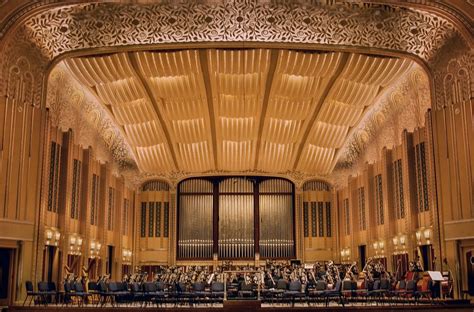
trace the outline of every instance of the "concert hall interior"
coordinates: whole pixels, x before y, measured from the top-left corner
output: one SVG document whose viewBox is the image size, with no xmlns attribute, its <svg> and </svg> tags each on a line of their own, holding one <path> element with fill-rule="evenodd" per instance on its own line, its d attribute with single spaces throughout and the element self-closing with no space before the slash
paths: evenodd
<svg viewBox="0 0 474 312">
<path fill-rule="evenodd" d="M 75 0 L 0 0 L 0 305 L 15 310 L 55 307 L 82 308 L 148 307 L 225 309 L 254 306 L 247 309 L 322 307 L 364 309 L 399 306 L 411 308 L 468 307 L 474 296 L 474 52 L 474 0 L 158 0 L 79 1 Z"/>
</svg>

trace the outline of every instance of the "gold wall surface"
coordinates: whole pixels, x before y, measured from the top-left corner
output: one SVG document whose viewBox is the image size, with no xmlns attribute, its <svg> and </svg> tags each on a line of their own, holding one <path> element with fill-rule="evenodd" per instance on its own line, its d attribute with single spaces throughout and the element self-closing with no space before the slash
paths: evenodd
<svg viewBox="0 0 474 312">
<path fill-rule="evenodd" d="M 59 92 L 46 82 L 55 77 L 52 67 L 54 62 L 70 53 L 81 51 L 78 56 L 112 51 L 120 46 L 150 44 L 149 39 L 131 31 L 123 40 L 115 40 L 116 36 L 85 36 L 80 32 L 70 31 L 69 26 L 77 27 L 77 19 L 56 20 L 57 16 L 78 16 L 84 7 L 96 12 L 107 12 L 112 3 L 73 4 L 65 6 L 60 2 L 47 7 L 41 2 L 28 4 L 24 1 L 2 1 L 0 8 L 0 247 L 11 248 L 15 253 L 14 267 L 16 272 L 11 301 L 21 301 L 25 295 L 24 281 L 31 280 L 35 283 L 44 278 L 44 251 L 48 230 L 59 232 L 56 280 L 64 276 L 72 236 L 82 238 L 82 244 L 74 251 L 79 257 L 79 266 L 88 265 L 88 257 L 100 257 L 97 274 L 106 273 L 106 262 L 111 260 L 114 277 L 119 278 L 124 264 L 176 263 L 176 184 L 190 173 L 172 172 L 164 177 L 171 185 L 168 191 L 140 191 L 133 178 L 120 171 L 120 160 L 129 165 L 134 158 L 119 139 L 122 134 L 110 123 L 106 112 L 91 108 L 93 102 L 86 92 L 77 92 L 59 76 L 57 86 L 65 92 Z M 379 157 L 369 164 L 362 164 L 356 174 L 343 176 L 347 186 L 338 186 L 328 191 L 304 191 L 303 184 L 308 176 L 289 172 L 278 174 L 297 181 L 295 214 L 297 257 L 306 261 L 337 259 L 347 261 L 357 258 L 357 245 L 366 244 L 369 256 L 386 256 L 390 264 L 392 254 L 407 251 L 411 257 L 417 248 L 417 232 L 430 230 L 430 237 L 421 236 L 420 244 L 431 243 L 435 251 L 437 269 L 443 268 L 441 262 L 445 257 L 454 274 L 457 293 L 467 287 L 465 254 L 474 249 L 473 134 L 473 35 L 464 15 L 451 10 L 449 4 L 418 4 L 416 10 L 410 7 L 410 3 L 399 4 L 388 0 L 387 10 L 369 3 L 364 7 L 344 4 L 338 11 L 331 6 L 311 6 L 306 11 L 315 16 L 311 31 L 302 19 L 288 18 L 293 12 L 284 4 L 281 11 L 295 30 L 302 26 L 305 31 L 296 36 L 289 36 L 276 26 L 264 25 L 265 32 L 249 34 L 242 23 L 235 23 L 235 33 L 215 38 L 216 32 L 202 26 L 200 36 L 178 35 L 187 32 L 177 29 L 170 38 L 160 33 L 150 41 L 154 48 L 160 48 L 164 38 L 168 44 L 197 44 L 218 40 L 224 48 L 228 41 L 250 42 L 254 45 L 285 42 L 303 50 L 306 42 L 337 53 L 369 52 L 386 56 L 406 57 L 420 62 L 428 75 L 432 104 L 423 127 L 404 132 L 400 141 L 392 147 L 384 149 L 382 144 L 376 148 Z M 139 213 L 142 200 L 169 203 L 169 237 L 139 238 Z M 333 236 L 304 238 L 304 203 L 331 201 Z M 426 169 L 427 210 L 419 211 L 416 145 L 425 143 Z M 393 166 L 399 158 L 401 162 L 405 217 L 397 219 L 395 208 Z M 384 224 L 379 226 L 376 219 L 375 178 L 378 174 L 382 177 Z M 230 16 L 217 16 L 215 25 L 218 34 L 245 9 L 231 4 Z M 365 36 L 368 25 L 375 25 L 390 14 L 397 16 L 387 25 L 396 31 L 388 37 L 385 28 L 375 29 L 377 36 Z M 59 103 L 69 103 L 83 109 L 94 123 L 86 123 L 86 119 L 72 118 L 78 110 L 63 114 L 57 108 Z M 79 192 L 74 195 L 79 214 L 71 219 L 75 161 L 81 161 Z M 94 174 L 99 177 L 97 201 L 97 224 L 91 224 L 92 200 L 92 183 Z M 50 177 L 52 141 L 59 144 L 57 179 Z M 56 183 L 57 190 L 52 201 L 57 200 L 57 212 L 49 210 L 49 183 Z M 361 193 L 365 199 L 366 229 L 361 229 L 359 207 Z M 252 22 L 260 23 L 266 6 L 255 5 Z M 164 6 L 163 10 L 149 9 L 146 15 L 154 17 L 169 13 L 171 8 Z M 349 17 L 354 27 L 337 28 L 341 21 Z M 189 17 L 189 7 L 177 8 L 176 15 Z M 101 249 L 94 256 L 90 247 L 93 241 L 101 244 Z M 106 245 L 115 246 L 114 255 L 108 260 Z M 206 171 L 214 161 L 210 160 L 196 168 Z M 439 30 L 407 32 L 402 30 L 422 28 Z M 329 16 L 330 28 L 317 16 Z M 383 252 L 372 243 L 384 241 Z M 349 206 L 349 219 L 345 217 L 345 198 Z M 127 12 L 130 8 L 123 4 L 117 12 Z M 102 31 L 95 28 L 85 31 L 99 35 Z M 129 208 L 124 215 L 125 198 L 129 201 Z M 361 18 L 372 23 L 359 23 L 353 18 Z M 198 6 L 203 13 L 208 8 L 205 3 Z M 342 249 L 350 250 L 347 257 L 340 254 Z M 125 257 L 124 250 L 131 250 L 132 256 Z M 400 238 L 406 234 L 405 244 L 400 244 Z M 109 203 L 113 205 L 113 213 L 108 213 Z M 316 164 L 306 169 L 315 172 Z M 268 39 L 267 33 L 275 33 L 274 37 Z M 127 230 L 121 228 L 129 219 Z"/>
</svg>

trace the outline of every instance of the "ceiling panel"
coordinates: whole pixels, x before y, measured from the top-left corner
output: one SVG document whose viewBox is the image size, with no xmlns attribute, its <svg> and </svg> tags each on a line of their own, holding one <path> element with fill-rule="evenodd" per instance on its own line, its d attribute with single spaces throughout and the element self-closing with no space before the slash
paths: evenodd
<svg viewBox="0 0 474 312">
<path fill-rule="evenodd" d="M 406 72 L 411 65 L 411 61 L 407 60 L 363 55 L 359 54 L 350 54 L 342 70 L 335 80 L 323 102 L 322 107 L 313 125 L 303 148 L 302 156 L 297 165 L 297 169 L 302 171 L 315 170 L 320 174 L 330 174 L 337 160 L 335 157 L 337 149 L 341 148 L 347 138 L 350 128 L 358 124 L 369 106 L 373 104 L 383 88 L 392 83 L 401 75 Z"/>
<path fill-rule="evenodd" d="M 164 126 L 170 134 L 171 143 L 175 152 L 179 168 L 187 172 L 201 172 L 215 169 L 209 110 L 200 59 L 198 50 L 185 50 L 176 52 L 137 52 L 133 54 L 137 64 L 138 72 L 142 76 L 164 122 Z"/>
<path fill-rule="evenodd" d="M 251 50 L 221 50 L 209 50 L 207 54 L 209 67 L 209 78 L 212 91 L 212 101 L 215 107 L 214 113 L 218 162 L 218 169 L 222 170 L 243 171 L 252 169 L 255 162 L 256 152 L 256 146 L 264 98 L 266 82 L 270 65 L 270 50 L 259 49 Z"/>
<path fill-rule="evenodd" d="M 231 172 L 255 171 L 273 173 L 295 171 L 320 175 L 330 174 L 337 160 L 338 150 L 344 145 L 352 128 L 358 126 L 370 106 L 376 102 L 380 94 L 408 70 L 412 62 L 407 60 L 350 53 L 257 49 L 201 49 L 203 50 L 149 51 L 120 53 L 103 56 L 76 58 L 66 60 L 68 67 L 76 78 L 95 93 L 98 99 L 108 110 L 132 147 L 140 170 L 147 172 L 160 173 L 179 171 L 186 173 L 201 173 L 215 170 Z"/>
<path fill-rule="evenodd" d="M 176 169 L 171 156 L 169 146 L 161 125 L 157 119 L 157 115 L 149 96 L 126 53 L 111 54 L 113 55 L 82 58 L 75 58 L 66 60 L 66 64 L 75 76 L 95 93 L 100 101 L 108 110 L 117 124 L 124 133 L 134 152 L 139 169 L 148 171 L 159 170 L 171 171 Z"/>
<path fill-rule="evenodd" d="M 318 104 L 341 61 L 342 53 L 312 53 L 283 50 L 279 52 L 278 61 L 273 78 L 261 139 L 263 143 L 258 155 L 258 168 L 270 171 L 287 171 L 293 168 L 298 147 L 302 143 L 304 130 L 308 127 L 312 116 L 318 108 Z"/>
</svg>

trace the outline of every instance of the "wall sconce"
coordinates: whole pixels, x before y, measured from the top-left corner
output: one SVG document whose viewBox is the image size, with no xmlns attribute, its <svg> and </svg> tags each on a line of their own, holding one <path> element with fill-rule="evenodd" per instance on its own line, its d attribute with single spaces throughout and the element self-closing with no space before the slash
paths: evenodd
<svg viewBox="0 0 474 312">
<path fill-rule="evenodd" d="M 74 233 L 70 235 L 69 240 L 69 246 L 70 246 L 69 250 L 69 254 L 74 255 L 82 255 L 81 248 L 83 240 L 78 234 L 77 234 Z"/>
<path fill-rule="evenodd" d="M 58 246 L 61 235 L 59 231 L 55 228 L 51 227 L 53 228 L 46 228 L 45 231 L 45 245 L 52 246 Z"/>
<path fill-rule="evenodd" d="M 426 243 L 429 244 L 430 244 L 431 233 L 431 229 L 427 228 L 429 229 L 425 229 L 423 233 L 424 235 L 425 240 L 426 238 Z"/>
<path fill-rule="evenodd" d="M 350 259 L 350 248 L 348 247 L 344 248 L 340 251 L 341 255 L 342 261 L 349 261 Z"/>
<path fill-rule="evenodd" d="M 376 240 L 373 244 L 374 251 L 375 249 L 376 251 L 379 247 L 379 244 Z"/>
<path fill-rule="evenodd" d="M 400 238 L 400 243 L 403 247 L 405 245 L 406 241 L 406 235 L 401 235 Z"/>
<path fill-rule="evenodd" d="M 101 244 L 98 242 L 94 240 L 93 239 L 90 243 L 90 258 L 100 258 L 100 254 Z"/>
<path fill-rule="evenodd" d="M 398 246 L 399 241 L 397 236 L 396 236 L 392 238 L 393 242 L 393 244 L 395 247 L 399 247 Z"/>
<path fill-rule="evenodd" d="M 418 243 L 420 244 L 421 242 L 421 232 L 420 230 L 416 232 L 415 235 Z"/>
<path fill-rule="evenodd" d="M 123 262 L 126 263 L 131 263 L 132 251 L 127 249 L 123 249 L 123 253 L 122 251 L 123 257 Z"/>
<path fill-rule="evenodd" d="M 375 257 L 383 257 L 384 251 L 384 241 L 376 241 L 373 243 L 373 247 L 375 251 Z M 398 243 L 398 238 L 397 240 L 397 245 Z"/>
</svg>

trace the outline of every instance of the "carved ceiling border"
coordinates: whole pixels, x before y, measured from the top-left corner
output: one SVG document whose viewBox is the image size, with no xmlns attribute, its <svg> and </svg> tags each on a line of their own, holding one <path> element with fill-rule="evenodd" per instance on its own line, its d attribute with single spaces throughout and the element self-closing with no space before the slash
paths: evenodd
<svg viewBox="0 0 474 312">
<path fill-rule="evenodd" d="M 219 41 L 301 43 L 372 47 L 409 53 L 417 56 L 428 63 L 439 47 L 455 33 L 455 26 L 449 21 L 433 14 L 403 7 L 367 3 L 363 4 L 345 3 L 340 4 L 307 6 L 303 5 L 256 3 L 252 1 L 241 0 L 220 4 L 203 4 L 189 3 L 177 6 L 164 4 L 144 5 L 105 3 L 78 4 L 53 8 L 45 12 L 41 12 L 29 17 L 18 31 L 25 32 L 24 38 L 35 44 L 49 61 L 63 54 L 75 50 L 128 45 L 146 45 L 172 43 L 214 42 Z"/>
</svg>

